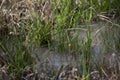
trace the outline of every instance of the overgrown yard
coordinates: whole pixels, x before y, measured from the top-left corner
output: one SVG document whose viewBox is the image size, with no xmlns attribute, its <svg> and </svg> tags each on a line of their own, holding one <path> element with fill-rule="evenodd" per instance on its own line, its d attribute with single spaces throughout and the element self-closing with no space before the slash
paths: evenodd
<svg viewBox="0 0 120 80">
<path fill-rule="evenodd" d="M 119 80 L 120 78 L 120 35 L 119 37 L 120 31 L 120 9 L 119 0 L 2 0 L 0 3 L 0 80 Z"/>
</svg>

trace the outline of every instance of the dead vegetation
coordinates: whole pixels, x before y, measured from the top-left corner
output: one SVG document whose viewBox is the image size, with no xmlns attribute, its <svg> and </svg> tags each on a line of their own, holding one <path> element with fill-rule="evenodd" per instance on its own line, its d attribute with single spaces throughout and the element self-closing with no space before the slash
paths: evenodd
<svg viewBox="0 0 120 80">
<path fill-rule="evenodd" d="M 28 66 L 26 67 L 25 65 L 25 68 L 22 73 L 20 73 L 20 76 L 10 73 L 9 74 L 10 71 L 7 69 L 9 68 L 8 63 L 9 65 L 8 59 L 6 55 L 2 55 L 6 52 L 1 48 L 2 42 L 5 40 L 2 38 L 8 39 L 9 36 L 16 36 L 20 37 L 22 34 L 22 37 L 24 37 L 22 44 L 22 47 L 27 45 L 23 43 L 29 43 L 29 34 L 32 33 L 32 29 L 34 32 L 34 28 L 36 23 L 33 22 L 37 22 L 40 17 L 40 24 L 37 24 L 38 25 L 42 25 L 42 29 L 45 30 L 47 25 L 49 25 L 48 29 L 45 34 L 45 35 L 41 33 L 42 35 L 42 36 L 46 36 L 47 33 L 47 39 L 46 37 L 42 39 L 41 43 L 45 43 L 45 44 L 51 41 L 52 30 L 54 29 L 53 26 L 58 23 L 57 22 L 56 18 L 57 19 L 54 12 L 54 4 L 48 1 L 44 1 L 40 0 L 39 1 L 35 0 L 4 0 L 0 1 L 0 45 L 0 79 L 9 80 L 7 79 L 15 80 L 19 80 L 23 79 L 24 80 L 57 80 L 86 80 L 86 77 L 88 76 L 82 76 L 82 70 L 77 67 L 75 67 L 71 65 L 64 66 L 60 66 L 60 68 L 56 70 L 54 70 L 52 65 L 48 65 L 50 64 L 48 60 L 48 62 L 44 62 L 45 65 L 44 68 L 42 64 L 40 64 L 40 72 L 38 72 L 32 69 Z M 89 78 L 92 80 L 119 80 L 120 78 L 119 73 L 120 75 L 120 62 L 119 51 L 114 53 L 115 52 L 108 54 L 110 55 L 104 55 L 104 57 L 100 59 L 102 60 L 96 64 L 93 63 L 90 74 L 87 75 L 91 77 Z M 37 38 L 41 36 L 41 35 L 34 35 L 30 37 L 32 39 L 33 43 L 35 38 L 35 42 Z M 11 72 L 12 72 L 14 73 L 16 70 L 16 74 L 18 69 L 20 68 L 16 69 L 13 65 Z M 109 17 L 98 15 L 98 17 L 103 18 L 107 18 L 107 20 L 111 19 Z M 119 45 L 117 44 L 115 44 L 115 48 L 116 46 L 119 50 Z M 38 34 L 37 32 L 40 32 L 39 28 L 36 28 L 39 30 L 35 30 L 36 32 Z M 65 20 L 69 21 L 69 17 L 73 16 L 72 15 L 66 18 L 68 19 Z M 67 24 L 63 25 L 64 29 L 66 28 Z M 22 49 L 23 52 L 21 53 L 23 53 L 27 50 Z M 64 17 L 63 19 L 60 24 L 64 21 Z M 59 15 L 60 15 L 59 11 L 59 7 L 58 10 Z M 63 39 L 64 42 L 67 39 Z M 69 44 L 69 48 L 71 45 L 72 44 Z M 74 47 L 72 46 L 70 49 L 71 49 Z M 120 34 L 118 33 L 117 33 L 118 36 Z M 68 26 L 69 28 L 72 26 Z M 73 34 L 74 36 L 74 32 L 73 30 Z M 108 31 L 104 31 L 105 33 Z M 30 57 L 29 55 L 30 59 L 33 59 Z M 21 71 L 19 71 L 17 72 L 19 73 Z M 82 22 L 82 19 L 81 21 L 78 22 Z M 75 42 L 72 43 L 76 43 L 76 40 Z M 70 19 L 72 20 L 74 18 Z M 60 20 L 57 21 L 60 22 Z M 115 35 L 117 35 L 116 34 L 112 34 Z M 45 70 L 42 69 L 45 68 Z M 99 18 L 94 18 L 97 19 Z M 32 28 L 31 30 L 29 29 Z M 65 35 L 64 38 L 66 37 Z M 32 65 L 32 60 L 31 63 Z M 49 33 L 50 31 L 50 35 Z M 22 74 L 22 78 L 21 76 Z"/>
</svg>

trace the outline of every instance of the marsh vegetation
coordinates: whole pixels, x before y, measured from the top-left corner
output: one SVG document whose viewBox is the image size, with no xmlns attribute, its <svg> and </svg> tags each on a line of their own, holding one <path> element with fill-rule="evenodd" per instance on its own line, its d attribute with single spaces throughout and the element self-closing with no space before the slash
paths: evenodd
<svg viewBox="0 0 120 80">
<path fill-rule="evenodd" d="M 119 80 L 120 78 L 120 35 L 119 37 L 120 31 L 120 5 L 118 0 L 61 0 L 2 0 L 0 3 L 0 80 Z"/>
</svg>

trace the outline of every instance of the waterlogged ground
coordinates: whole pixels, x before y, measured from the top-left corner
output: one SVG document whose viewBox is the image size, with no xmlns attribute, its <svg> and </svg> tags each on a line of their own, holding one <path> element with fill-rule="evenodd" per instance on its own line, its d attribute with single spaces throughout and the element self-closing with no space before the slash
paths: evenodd
<svg viewBox="0 0 120 80">
<path fill-rule="evenodd" d="M 115 0 L 110 3 L 110 5 L 108 1 L 104 1 L 100 3 L 100 5 L 97 4 L 101 1 L 95 2 L 93 0 L 94 5 L 85 0 L 81 1 L 79 6 L 79 0 L 75 0 L 75 4 L 73 0 L 68 0 L 71 2 L 60 2 L 60 6 L 55 0 L 55 3 L 50 1 L 38 0 L 3 0 L 1 1 L 0 2 L 0 25 L 1 23 L 0 32 L 0 40 L 2 40 L 2 42 L 0 42 L 0 80 L 56 80 L 85 80 L 84 78 L 91 76 L 91 80 L 119 80 L 120 78 L 120 52 L 119 48 L 120 40 L 119 36 L 120 32 L 119 25 L 113 24 L 115 23 L 119 23 L 114 20 L 113 19 L 117 18 L 117 14 L 119 8 L 114 10 L 115 6 L 111 11 L 112 5 L 111 7 L 112 2 L 114 4 Z M 79 41 L 80 42 L 84 41 L 83 42 L 87 41 L 87 37 L 88 27 L 90 27 L 90 28 L 92 43 L 90 51 L 91 59 L 91 64 L 89 67 L 91 68 L 90 72 L 87 76 L 83 76 L 84 69 L 83 65 L 88 63 L 81 60 L 83 60 L 83 58 L 81 50 L 76 51 L 77 49 L 73 47 L 71 47 L 72 43 Z M 34 48 L 32 42 L 39 43 L 39 38 L 41 42 L 42 43 L 46 43 L 47 39 L 40 39 L 39 36 L 46 36 L 47 33 L 45 28 L 39 28 L 42 29 L 46 31 L 36 30 L 40 27 L 40 23 L 43 26 L 47 26 L 47 24 L 54 27 L 54 23 L 57 26 L 66 26 L 68 27 L 64 28 L 66 32 L 61 35 L 60 33 L 60 39 L 56 40 L 58 38 L 59 34 L 59 28 L 55 29 L 52 34 L 51 28 L 50 31 L 48 28 L 48 32 L 51 31 L 49 35 L 53 34 L 52 37 L 51 36 L 47 35 L 48 40 L 49 39 L 53 38 L 56 42 L 55 46 L 54 44 L 55 49 L 43 48 L 40 47 Z M 77 39 L 72 41 L 67 47 L 70 46 L 70 51 L 66 52 L 65 51 L 61 52 L 57 50 L 59 41 L 61 42 L 67 37 L 69 32 L 70 36 L 70 37 L 74 37 L 71 39 Z M 29 48 L 33 48 L 32 50 L 28 48 L 27 41 L 28 38 L 25 37 L 29 35 L 33 36 L 30 38 L 32 46 Z M 91 23 L 84 24 L 84 20 L 87 20 L 87 17 L 92 17 Z M 71 29 L 67 28 L 73 24 L 81 24 L 76 27 L 76 29 L 72 27 Z M 34 62 L 33 68 L 34 68 L 32 71 L 30 63 Z M 80 20 L 76 21 L 78 17 L 82 18 Z M 69 38 L 66 42 L 68 43 L 70 41 Z M 95 7 L 99 10 L 95 9 L 95 12 L 93 11 Z M 25 30 L 21 31 L 23 26 Z M 30 26 L 34 28 L 32 29 L 27 29 L 30 28 Z M 17 39 L 21 39 L 20 43 Z M 100 12 L 105 11 L 105 14 Z M 38 20 L 38 17 L 42 19 Z M 25 58 L 23 58 L 22 54 L 23 56 L 24 54 Z M 37 20 L 37 21 L 34 22 L 34 20 Z M 80 9 L 80 13 L 78 12 Z M 3 36 L 7 34 L 7 36 Z M 36 38 L 38 39 L 36 42 Z M 17 79 L 15 78 L 17 75 Z M 108 8 L 106 7 L 111 6 Z M 56 31 L 58 34 L 57 36 Z M 43 32 L 43 34 L 40 33 Z M 110 7 L 110 12 L 109 10 Z M 60 11 L 65 11 L 63 12 Z M 74 18 L 75 15 L 75 20 Z M 33 58 L 30 57 L 32 56 Z M 55 36 L 54 33 L 55 32 Z M 77 34 L 77 38 L 76 37 Z"/>
<path fill-rule="evenodd" d="M 33 74 L 29 74 L 27 80 L 29 80 L 31 76 L 36 77 L 40 80 L 50 79 L 48 80 L 73 80 L 78 79 L 76 80 L 81 80 L 83 70 L 81 66 L 81 61 L 82 57 L 81 56 L 81 52 L 74 53 L 72 54 L 64 52 L 60 52 L 53 50 L 51 50 L 47 48 L 35 48 L 37 49 L 33 49 L 32 53 L 31 51 L 32 56 L 36 59 L 36 62 L 34 66 L 35 73 Z M 110 51 L 105 54 L 103 54 L 104 50 L 104 45 L 102 44 L 102 40 L 100 36 L 101 31 L 105 31 L 103 29 L 108 25 L 107 23 L 105 24 L 102 22 L 94 24 L 93 23 L 90 25 L 92 34 L 92 40 L 91 53 L 92 57 L 91 61 L 92 66 L 91 67 L 91 76 L 92 80 L 118 80 L 119 76 L 118 75 L 120 72 L 120 58 L 119 53 L 118 53 L 115 51 Z M 83 40 L 81 39 L 86 38 L 86 30 L 81 30 L 79 38 L 79 40 Z M 102 70 L 102 76 L 100 76 L 99 68 L 96 67 L 100 67 Z M 0 53 L 4 55 L 5 54 L 1 51 Z M 10 42 L 8 41 L 9 46 L 11 45 L 9 44 L 11 41 Z M 56 77 L 57 75 L 57 78 L 53 78 Z M 117 72 L 115 71 L 118 70 Z"/>
<path fill-rule="evenodd" d="M 40 61 L 45 59 L 49 59 L 47 60 L 51 62 L 49 63 L 51 63 L 56 67 L 58 67 L 62 65 L 68 65 L 70 63 L 75 63 L 75 65 L 78 59 L 78 62 L 81 54 L 81 52 L 70 54 L 72 53 L 60 52 L 52 50 L 50 50 L 47 48 L 39 48 L 37 49 L 36 50 L 36 55 L 34 55 L 38 57 L 36 58 Z M 91 48 L 91 54 L 96 57 L 93 58 L 96 59 L 96 58 L 99 59 L 98 57 L 100 57 L 100 53 L 102 56 L 101 52 L 102 46 L 101 41 L 99 37 L 100 30 L 99 32 L 99 30 L 103 27 L 105 26 L 100 26 L 101 23 L 97 24 L 94 24 L 90 25 L 92 33 L 92 40 L 93 40 Z M 86 33 L 87 35 L 86 31 L 81 30 L 79 38 L 79 40 L 83 40 L 81 39 L 86 38 Z"/>
<path fill-rule="evenodd" d="M 119 70 L 118 71 L 119 74 L 120 68 L 120 58 L 119 53 L 115 52 L 117 51 L 111 51 L 113 50 L 106 52 L 108 53 L 102 54 L 107 51 L 104 51 L 104 45 L 102 43 L 102 39 L 101 41 L 100 34 L 101 30 L 105 31 L 103 29 L 107 26 L 109 25 L 107 24 L 105 24 L 101 22 L 101 23 L 89 25 L 91 26 L 92 36 L 92 38 L 93 40 L 91 49 L 92 59 L 91 58 L 92 64 L 92 70 L 91 74 L 92 80 L 107 80 L 107 78 L 112 78 L 109 80 L 117 80 L 118 78 L 117 76 L 113 76 L 113 74 L 111 74 L 111 73 L 115 72 L 114 75 L 116 75 L 117 73 L 116 74 L 115 70 Z M 37 58 L 37 62 L 35 66 L 36 69 L 40 76 L 41 75 L 51 74 L 55 71 L 58 70 L 62 67 L 64 66 L 65 68 L 67 65 L 68 69 L 70 67 L 72 68 L 68 70 L 72 71 L 73 69 L 76 71 L 73 71 L 74 76 L 82 75 L 83 68 L 82 70 L 80 63 L 81 65 L 81 52 L 79 52 L 75 54 L 71 54 L 63 52 L 62 53 L 55 51 L 50 50 L 46 48 L 39 48 L 38 50 L 37 48 L 37 52 L 36 54 Z M 100 76 L 100 72 L 98 71 L 96 67 L 97 67 L 97 66 L 102 68 L 103 66 L 103 76 Z M 86 33 L 85 31 L 81 31 L 80 39 L 81 41 L 81 39 L 86 37 Z M 60 76 L 60 73 L 63 73 L 66 68 L 64 70 L 64 68 L 60 71 L 59 76 L 59 78 L 60 78 L 62 74 Z M 59 79 L 61 80 L 72 80 L 70 79 Z M 75 72 L 77 72 L 77 75 L 75 75 Z M 43 71 L 43 74 L 40 73 Z M 44 71 L 46 72 L 48 73 L 44 73 Z M 110 70 L 110 74 L 109 74 L 108 70 L 109 72 Z M 104 68 L 105 66 L 106 68 L 106 69 Z M 74 77 L 73 80 L 75 79 Z M 79 77 L 78 80 L 80 79 Z"/>
</svg>

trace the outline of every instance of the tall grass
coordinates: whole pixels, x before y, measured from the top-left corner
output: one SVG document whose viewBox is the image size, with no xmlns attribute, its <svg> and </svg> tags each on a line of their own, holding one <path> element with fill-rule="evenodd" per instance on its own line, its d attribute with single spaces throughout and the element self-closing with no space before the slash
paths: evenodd
<svg viewBox="0 0 120 80">
<path fill-rule="evenodd" d="M 4 58 L 6 62 L 3 64 L 7 66 L 7 70 L 10 75 L 12 79 L 17 79 L 17 78 L 21 79 L 25 77 L 26 76 L 25 74 L 29 71 L 31 71 L 32 74 L 33 70 L 33 63 L 34 61 L 32 57 L 31 58 L 30 50 L 25 47 L 21 41 L 21 39 L 15 36 L 11 37 L 7 36 L 7 38 L 3 39 L 0 45 L 0 47 L 4 53 L 3 59 Z M 11 41 L 11 43 L 8 42 Z M 30 70 L 28 69 L 29 67 L 30 69 Z"/>
<path fill-rule="evenodd" d="M 72 54 L 76 54 L 81 52 L 81 62 L 80 64 L 83 70 L 82 77 L 83 80 L 90 80 L 91 63 L 92 57 L 91 51 L 92 41 L 92 35 L 91 37 L 92 32 L 90 24 L 95 15 L 96 16 L 97 16 L 103 12 L 109 13 L 109 11 L 113 11 L 116 10 L 115 16 L 119 14 L 119 8 L 120 6 L 117 4 L 118 2 L 114 0 L 103 0 L 105 1 L 100 0 L 96 1 L 97 0 L 89 0 L 91 1 L 85 0 L 51 0 L 53 1 L 47 0 L 37 0 L 37 2 L 33 3 L 34 5 L 33 7 L 36 9 L 32 10 L 32 8 L 27 5 L 27 7 L 25 6 L 26 9 L 28 9 L 30 14 L 25 13 L 31 17 L 27 19 L 18 19 L 19 17 L 15 18 L 19 20 L 18 21 L 13 19 L 12 20 L 8 18 L 13 16 L 6 16 L 12 13 L 8 13 L 0 13 L 0 23 L 2 27 L 6 27 L 11 30 L 7 31 L 10 32 L 15 30 L 10 28 L 16 28 L 15 31 L 17 31 L 16 24 L 20 26 L 20 35 L 17 36 L 16 33 L 14 36 L 8 35 L 0 37 L 1 41 L 0 42 L 0 46 L 7 58 L 6 61 L 8 71 L 12 77 L 19 78 L 24 77 L 24 74 L 27 66 L 33 67 L 33 60 L 30 53 L 30 48 L 34 46 L 36 47 L 37 46 L 53 48 L 56 50 Z M 112 46 L 111 47 L 119 52 L 120 45 L 119 44 L 120 39 L 119 36 L 119 24 L 115 29 L 109 30 L 110 28 L 106 28 L 106 31 L 103 31 L 103 42 L 106 48 L 107 51 L 107 46 Z M 85 38 L 79 39 L 82 35 L 82 29 L 87 29 L 86 33 Z M 26 45 L 22 43 L 28 42 L 28 44 Z M 1 18 L 5 16 L 5 20 Z M 112 26 L 111 27 L 113 28 L 116 24 Z M 115 37 L 115 40 L 111 39 Z M 32 2 L 28 0 L 29 3 Z M 101 14 L 103 15 L 107 16 L 105 14 Z M 28 47 L 29 43 L 31 45 Z M 32 68 L 30 71 L 32 72 Z M 11 43 L 7 42 L 10 41 Z M 4 15 L 4 16 L 1 15 L 5 14 Z M 110 47 L 108 47 L 110 49 L 111 51 Z M 9 28 L 7 27 L 10 26 Z"/>
<path fill-rule="evenodd" d="M 90 65 L 92 57 L 91 52 L 91 44 L 92 46 L 91 42 L 92 44 L 91 31 L 91 26 L 89 26 L 89 23 L 93 15 L 93 4 L 92 0 L 89 2 L 87 3 L 90 4 L 88 8 L 87 9 L 83 7 L 83 9 L 85 9 L 83 12 L 83 16 L 82 16 L 86 24 L 86 28 L 88 29 L 87 33 L 86 37 L 87 35 L 87 39 L 85 40 L 83 40 L 82 47 L 82 60 L 83 58 L 82 62 L 83 72 L 82 79 L 85 80 L 90 80 L 90 75 L 91 65 L 90 67 L 91 63 Z"/>
<path fill-rule="evenodd" d="M 23 28 L 22 30 L 21 28 L 20 32 L 21 33 L 17 35 L 15 34 L 9 34 L 9 30 L 6 34 L 3 34 L 1 32 L 0 41 L 0 49 L 2 53 L 1 52 L 1 56 L 3 60 L 3 65 L 0 66 L 5 66 L 5 67 L 7 71 L 5 72 L 6 74 L 4 75 L 6 75 L 10 74 L 9 75 L 8 79 L 22 79 L 26 78 L 27 74 L 28 73 L 32 73 L 33 71 L 33 67 L 34 61 L 32 57 L 31 56 L 31 50 L 26 47 L 28 46 L 25 46 L 23 41 L 25 40 L 25 33 L 26 33 Z M 2 32 L 4 33 L 4 31 Z"/>
<path fill-rule="evenodd" d="M 45 23 L 47 24 L 43 25 L 41 20 L 39 17 L 36 22 L 36 19 L 32 18 L 35 19 L 33 21 L 33 25 L 31 25 L 27 28 L 29 28 L 28 38 L 33 45 L 37 45 L 45 47 L 46 45 L 48 47 L 50 45 L 47 45 L 51 43 L 51 29 L 52 29 L 50 25 L 48 24 L 50 23 Z"/>
</svg>

